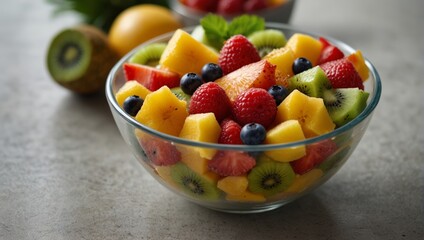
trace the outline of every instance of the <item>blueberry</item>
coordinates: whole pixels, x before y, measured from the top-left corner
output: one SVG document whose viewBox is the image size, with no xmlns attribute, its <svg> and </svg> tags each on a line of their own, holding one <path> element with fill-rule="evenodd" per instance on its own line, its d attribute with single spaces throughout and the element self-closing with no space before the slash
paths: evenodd
<svg viewBox="0 0 424 240">
<path fill-rule="evenodd" d="M 276 102 L 277 107 L 286 97 L 287 97 L 288 93 L 287 89 L 285 87 L 278 85 L 274 85 L 268 89 L 268 93 L 272 95 Z"/>
<path fill-rule="evenodd" d="M 257 145 L 262 144 L 265 139 L 266 135 L 266 130 L 263 125 L 262 125 L 258 123 L 248 123 L 242 127 L 240 134 L 240 137 L 243 143 L 247 145 Z"/>
<path fill-rule="evenodd" d="M 126 98 L 123 104 L 124 111 L 134 117 L 138 112 L 141 108 L 143 104 L 144 100 L 139 97 L 139 96 L 134 95 Z"/>
<path fill-rule="evenodd" d="M 312 68 L 312 64 L 308 59 L 301 57 L 294 60 L 292 67 L 293 73 L 296 74 L 300 73 L 309 69 Z"/>
<path fill-rule="evenodd" d="M 218 64 L 212 63 L 208 63 L 203 66 L 201 71 L 202 75 L 202 79 L 206 82 L 211 82 L 216 80 L 217 79 L 222 77 L 223 76 L 223 72 L 221 68 Z"/>
<path fill-rule="evenodd" d="M 198 87 L 202 85 L 203 83 L 202 79 L 201 78 L 198 74 L 194 73 L 187 73 L 183 75 L 180 81 L 180 86 L 182 91 L 187 94 L 190 95 L 192 95 Z"/>
</svg>

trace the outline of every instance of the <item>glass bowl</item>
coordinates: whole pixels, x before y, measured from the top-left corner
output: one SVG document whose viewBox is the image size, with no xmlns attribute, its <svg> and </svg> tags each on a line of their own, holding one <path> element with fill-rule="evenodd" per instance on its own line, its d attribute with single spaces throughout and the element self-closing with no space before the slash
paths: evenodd
<svg viewBox="0 0 424 240">
<path fill-rule="evenodd" d="M 250 14 L 254 14 L 264 18 L 266 22 L 285 23 L 289 23 L 295 4 L 295 0 L 286 0 L 281 4 L 276 6 L 250 13 Z M 199 24 L 200 19 L 202 19 L 207 13 L 187 7 L 178 0 L 172 0 L 169 2 L 171 8 L 177 16 L 181 19 L 182 23 L 186 26 L 191 26 Z M 221 15 L 228 20 L 230 20 L 238 15 Z"/>
<path fill-rule="evenodd" d="M 351 155 L 359 143 L 367 128 L 380 98 L 382 88 L 380 78 L 377 71 L 369 60 L 365 60 L 370 72 L 370 78 L 364 83 L 366 91 L 370 93 L 367 106 L 356 118 L 343 126 L 329 133 L 301 141 L 284 144 L 262 145 L 228 145 L 197 142 L 176 137 L 162 133 L 141 124 L 123 110 L 115 99 L 115 93 L 126 82 L 123 71 L 123 65 L 139 48 L 154 42 L 167 42 L 174 33 L 168 33 L 145 43 L 133 50 L 121 59 L 113 68 L 108 77 L 106 85 L 106 97 L 115 121 L 124 140 L 126 142 L 140 164 L 149 173 L 161 184 L 178 195 L 190 201 L 202 206 L 219 211 L 237 213 L 251 213 L 268 211 L 282 206 L 308 193 L 322 185 L 338 171 Z M 214 153 L 221 152 L 247 154 L 257 159 L 261 158 L 264 152 L 285 150 L 303 146 L 307 147 L 331 141 L 336 145 L 335 151 L 330 155 L 326 157 L 324 161 L 305 174 L 292 176 L 287 181 L 284 190 L 271 195 L 253 194 L 244 193 L 236 196 L 224 193 L 217 185 L 220 178 L 208 171 L 200 176 L 196 173 L 196 177 L 192 176 L 194 171 L 190 171 L 184 163 L 197 158 L 193 152 L 205 151 Z M 150 159 L 152 146 L 155 154 L 171 156 L 182 156 L 182 160 L 171 166 L 156 166 L 155 159 Z M 301 31 L 284 24 L 276 23 L 267 23 L 266 28 L 282 30 L 288 38 L 295 33 L 305 33 L 315 37 L 319 35 Z M 355 49 L 337 40 L 324 36 L 333 44 L 339 48 L 346 54 L 353 53 Z M 196 171 L 204 171 L 204 163 L 199 161 Z M 184 177 L 174 177 L 182 172 Z M 189 33 L 194 27 L 185 28 Z M 145 153 L 150 150 L 150 155 Z M 201 186 L 206 183 L 207 187 Z M 284 178 L 279 179 L 284 182 Z M 174 180 L 179 178 L 179 182 Z"/>
</svg>

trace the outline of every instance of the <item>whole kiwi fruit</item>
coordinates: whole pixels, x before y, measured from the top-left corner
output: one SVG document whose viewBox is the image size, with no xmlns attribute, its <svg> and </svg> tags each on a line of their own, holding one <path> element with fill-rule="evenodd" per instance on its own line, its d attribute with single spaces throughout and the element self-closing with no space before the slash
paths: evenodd
<svg viewBox="0 0 424 240">
<path fill-rule="evenodd" d="M 106 79 L 109 72 L 115 63 L 119 60 L 119 56 L 109 45 L 106 34 L 96 27 L 89 25 L 79 25 L 70 27 L 64 29 L 55 35 L 48 48 L 47 57 L 47 68 L 53 80 L 62 86 L 79 94 L 89 94 L 97 92 L 104 88 Z"/>
</svg>

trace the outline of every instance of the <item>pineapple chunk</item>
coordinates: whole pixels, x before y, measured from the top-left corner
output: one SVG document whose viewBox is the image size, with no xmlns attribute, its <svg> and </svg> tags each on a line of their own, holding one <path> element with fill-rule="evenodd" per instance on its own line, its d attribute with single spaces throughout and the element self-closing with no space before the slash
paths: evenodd
<svg viewBox="0 0 424 240">
<path fill-rule="evenodd" d="M 227 177 L 220 179 L 217 184 L 217 187 L 226 193 L 230 195 L 242 195 L 247 189 L 248 185 L 248 181 L 247 176 L 227 176 Z"/>
<path fill-rule="evenodd" d="M 189 34 L 183 30 L 178 29 L 174 34 L 168 43 L 166 48 L 161 56 L 159 63 L 162 68 L 168 69 L 172 71 L 180 74 L 181 76 L 189 72 L 200 73 L 203 66 L 207 63 L 218 63 L 218 53 L 213 50 L 195 39 Z"/>
<path fill-rule="evenodd" d="M 287 42 L 285 47 L 289 48 L 293 51 L 295 59 L 301 57 L 303 57 L 309 60 L 312 64 L 314 66 L 316 65 L 323 47 L 321 42 L 313 37 L 305 34 L 297 33 L 293 35 L 292 35 Z"/>
<path fill-rule="evenodd" d="M 276 65 L 275 75 L 276 83 L 280 85 L 288 87 L 287 86 L 287 82 L 286 84 L 287 79 L 294 75 L 292 69 L 292 65 L 295 59 L 294 56 L 293 52 L 290 48 L 285 47 L 281 48 L 275 49 L 265 56 L 264 59 L 268 60 L 272 64 Z"/>
<path fill-rule="evenodd" d="M 192 114 L 186 118 L 184 124 L 180 133 L 179 137 L 200 142 L 217 143 L 221 130 L 221 128 L 213 113 L 209 111 L 209 113 Z M 216 149 L 210 148 L 206 148 L 196 147 L 195 149 L 199 154 L 201 158 L 212 159 L 212 158 L 216 152 Z"/>
<path fill-rule="evenodd" d="M 167 86 L 164 86 L 159 89 L 147 95 L 141 108 L 135 117 L 136 120 L 145 125 L 160 132 L 172 135 L 174 136 L 178 136 L 184 124 L 184 122 L 188 114 L 186 106 L 186 102 L 178 99 Z"/>
<path fill-rule="evenodd" d="M 289 192 L 298 193 L 302 192 L 314 184 L 317 180 L 321 178 L 323 174 L 323 171 L 319 169 L 313 169 L 308 172 L 302 175 L 297 175 L 293 183 L 285 192 Z"/>
<path fill-rule="evenodd" d="M 263 195 L 254 193 L 247 191 L 246 191 L 239 195 L 232 195 L 228 194 L 226 197 L 226 200 L 230 201 L 247 202 L 265 202 L 266 200 L 266 199 Z"/>
<path fill-rule="evenodd" d="M 136 95 L 143 99 L 147 96 L 147 94 L 151 93 L 152 92 L 136 81 L 127 81 L 118 91 L 115 96 L 118 103 L 123 108 L 123 104 L 126 99 L 127 98 L 131 96 Z"/>
<path fill-rule="evenodd" d="M 302 127 L 304 135 L 308 138 L 313 137 L 327 133 L 335 129 L 335 125 L 330 116 L 324 104 L 323 99 L 320 98 L 310 97 L 295 89 L 284 100 L 278 107 L 276 117 L 276 122 L 283 122 L 289 120 L 298 120 Z"/>
<path fill-rule="evenodd" d="M 299 121 L 295 120 L 288 120 L 281 123 L 268 131 L 266 136 L 265 143 L 268 144 L 272 144 L 287 143 L 304 140 L 305 138 Z M 290 148 L 279 149 L 266 151 L 265 154 L 272 159 L 276 161 L 285 162 L 289 162 L 300 158 L 306 155 L 306 149 L 304 145 L 294 147 Z"/>
</svg>

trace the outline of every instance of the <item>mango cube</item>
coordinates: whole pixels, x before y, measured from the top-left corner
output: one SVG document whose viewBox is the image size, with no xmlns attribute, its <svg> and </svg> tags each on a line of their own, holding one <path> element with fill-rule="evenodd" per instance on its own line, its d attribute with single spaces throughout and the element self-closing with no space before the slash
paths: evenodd
<svg viewBox="0 0 424 240">
<path fill-rule="evenodd" d="M 213 50 L 195 39 L 189 34 L 183 30 L 178 29 L 174 34 L 168 43 L 160 59 L 159 63 L 161 67 L 177 73 L 181 76 L 189 72 L 200 73 L 202 67 L 207 63 L 218 63 L 218 53 Z"/>
<path fill-rule="evenodd" d="M 303 57 L 309 60 L 312 64 L 314 66 L 316 65 L 323 47 L 321 42 L 317 39 L 311 36 L 305 34 L 299 33 L 295 33 L 295 34 L 291 36 L 287 42 L 285 47 L 289 48 L 293 51 L 295 59 L 301 57 Z"/>
<path fill-rule="evenodd" d="M 115 96 L 118 103 L 122 108 L 125 100 L 129 97 L 134 95 L 138 96 L 144 100 L 147 95 L 152 92 L 136 81 L 127 81 L 118 91 Z"/>
<path fill-rule="evenodd" d="M 281 123 L 276 126 L 268 131 L 266 136 L 265 143 L 268 144 L 276 144 L 287 143 L 304 140 L 305 138 L 299 121 L 295 120 L 288 120 Z M 306 155 L 306 149 L 304 145 L 300 145 L 295 147 L 265 151 L 265 154 L 272 159 L 276 161 L 283 162 L 289 162 L 300 158 Z"/>
</svg>

